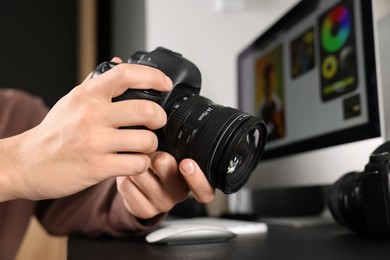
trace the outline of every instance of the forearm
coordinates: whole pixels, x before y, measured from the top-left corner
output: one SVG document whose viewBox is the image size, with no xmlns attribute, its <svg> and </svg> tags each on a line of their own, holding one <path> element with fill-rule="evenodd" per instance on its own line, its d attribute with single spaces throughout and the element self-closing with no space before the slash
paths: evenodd
<svg viewBox="0 0 390 260">
<path fill-rule="evenodd" d="M 50 183 L 54 183 L 54 174 L 52 178 L 48 178 L 53 171 L 49 171 L 42 167 L 42 161 L 50 161 L 43 150 L 34 145 L 37 143 L 37 137 L 31 134 L 32 129 L 16 135 L 6 138 L 0 140 L 0 202 L 9 200 L 18 199 L 38 200 L 50 197 L 55 198 L 55 195 L 51 196 L 49 192 L 47 186 L 50 187 Z"/>
<path fill-rule="evenodd" d="M 27 175 L 28 171 L 26 167 L 34 156 L 33 152 L 38 152 L 35 150 L 21 154 L 22 144 L 35 143 L 35 137 L 28 142 L 28 135 L 26 132 L 40 123 L 47 113 L 47 109 L 41 99 L 32 96 L 24 92 L 11 89 L 0 89 L 0 202 L 3 201 L 21 198 L 26 198 L 27 190 L 23 191 L 26 188 L 33 188 L 37 189 L 37 186 L 31 187 L 27 187 L 27 183 L 24 179 Z M 23 166 L 25 170 L 25 174 L 22 173 Z"/>
<path fill-rule="evenodd" d="M 19 174 L 17 171 L 17 166 L 18 162 L 15 158 L 15 154 L 13 150 L 15 149 L 16 141 L 16 137 L 0 139 L 0 155 L 1 153 L 0 160 L 0 202 L 1 202 L 18 198 L 17 193 L 17 186 L 21 184 L 17 180 L 17 175 Z"/>
<path fill-rule="evenodd" d="M 4 164 L 5 158 L 1 157 L 0 160 L 0 166 L 2 169 L 0 172 L 0 202 L 4 202 L 5 201 L 14 199 L 13 193 L 12 190 L 12 184 L 8 175 L 10 174 L 6 171 L 8 170 L 4 170 L 5 162 Z M 1 148 L 0 150 L 1 152 Z"/>
</svg>

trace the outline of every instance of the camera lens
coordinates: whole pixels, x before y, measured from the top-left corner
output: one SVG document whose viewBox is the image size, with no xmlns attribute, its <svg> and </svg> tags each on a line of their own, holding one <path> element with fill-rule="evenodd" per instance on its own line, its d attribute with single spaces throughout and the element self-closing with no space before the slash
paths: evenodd
<svg viewBox="0 0 390 260">
<path fill-rule="evenodd" d="M 355 232 L 360 233 L 366 234 L 368 231 L 366 227 L 366 223 L 364 211 L 364 206 L 362 190 L 362 173 L 350 172 L 343 176 L 331 187 L 329 195 L 329 208 L 333 216 L 338 223 L 346 227 Z"/>
<path fill-rule="evenodd" d="M 266 137 L 266 126 L 261 120 L 248 114 L 232 108 L 219 105 L 206 98 L 196 95 L 190 95 L 178 98 L 168 103 L 165 109 L 168 115 L 168 121 L 166 126 L 158 133 L 160 148 L 172 154 L 179 161 L 185 158 L 193 158 L 198 164 L 205 174 L 210 183 L 215 187 L 227 194 L 233 193 L 239 190 L 247 181 L 259 161 L 264 148 Z"/>
</svg>

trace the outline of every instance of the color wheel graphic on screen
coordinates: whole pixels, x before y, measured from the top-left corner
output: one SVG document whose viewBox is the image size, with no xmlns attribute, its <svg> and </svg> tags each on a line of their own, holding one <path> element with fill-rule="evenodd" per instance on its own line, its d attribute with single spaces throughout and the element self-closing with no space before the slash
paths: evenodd
<svg viewBox="0 0 390 260">
<path fill-rule="evenodd" d="M 322 100 L 327 101 L 339 97 L 356 89 L 357 85 L 357 66 L 355 36 L 354 32 L 353 1 L 342 1 L 330 9 L 319 18 L 320 59 L 321 94 Z"/>
<path fill-rule="evenodd" d="M 345 6 L 338 6 L 332 10 L 326 17 L 323 23 L 321 31 L 321 42 L 323 46 L 326 51 L 332 53 L 338 50 L 343 46 L 344 46 L 347 40 L 351 30 L 351 18 L 350 14 L 348 10 Z"/>
</svg>

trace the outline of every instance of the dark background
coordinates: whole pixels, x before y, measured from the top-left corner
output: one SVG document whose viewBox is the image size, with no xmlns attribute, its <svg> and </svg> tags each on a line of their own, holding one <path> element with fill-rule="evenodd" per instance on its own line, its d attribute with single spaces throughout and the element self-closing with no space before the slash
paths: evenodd
<svg viewBox="0 0 390 260">
<path fill-rule="evenodd" d="M 53 106 L 57 101 L 79 83 L 78 74 L 78 33 L 79 25 L 78 8 L 79 0 L 41 0 L 37 1 L 23 0 L 0 0 L 0 59 L 0 88 L 15 88 L 22 89 L 30 93 L 41 97 L 49 107 Z M 135 51 L 144 49 L 145 43 L 145 4 L 143 0 L 96 0 L 96 24 L 96 65 L 115 56 L 119 56 L 125 61 Z"/>
<path fill-rule="evenodd" d="M 0 5 L 0 30 L 1 34 L 0 47 L 0 88 L 16 88 L 25 90 L 35 95 L 42 97 L 48 106 L 52 106 L 57 100 L 76 85 L 77 65 L 76 59 L 77 51 L 77 0 L 59 0 L 55 1 L 49 0 L 30 1 L 22 0 L 1 0 Z"/>
</svg>

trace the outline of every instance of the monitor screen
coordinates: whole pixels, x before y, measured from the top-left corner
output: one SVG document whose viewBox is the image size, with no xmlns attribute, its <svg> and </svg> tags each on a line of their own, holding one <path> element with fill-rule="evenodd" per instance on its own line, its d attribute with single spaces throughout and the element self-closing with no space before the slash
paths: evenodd
<svg viewBox="0 0 390 260">
<path fill-rule="evenodd" d="M 371 1 L 361 0 L 305 0 L 300 2 L 241 52 L 238 58 L 239 108 L 263 119 L 267 125 L 268 137 L 265 152 L 257 170 L 253 174 L 249 185 L 260 186 L 264 183 L 273 186 L 282 183 L 287 186 L 292 183 L 298 185 L 331 183 L 339 176 L 349 170 L 361 170 L 373 150 L 384 141 L 380 108 L 380 91 L 377 80 L 373 18 Z M 351 160 L 350 156 L 356 156 L 357 163 Z"/>
</svg>

